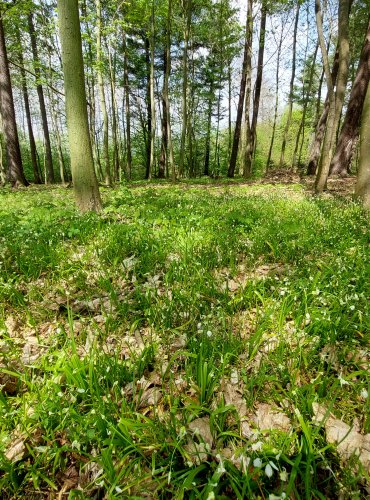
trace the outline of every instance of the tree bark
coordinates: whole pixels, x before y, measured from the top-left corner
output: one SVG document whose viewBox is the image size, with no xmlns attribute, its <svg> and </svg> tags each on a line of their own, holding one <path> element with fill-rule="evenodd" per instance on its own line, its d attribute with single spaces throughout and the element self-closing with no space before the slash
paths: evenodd
<svg viewBox="0 0 370 500">
<path fill-rule="evenodd" d="M 251 139 L 247 148 L 247 167 L 248 172 L 252 173 L 252 162 L 255 154 L 257 142 L 257 125 L 261 90 L 263 74 L 263 66 L 265 43 L 265 35 L 267 12 L 266 2 L 262 1 L 259 42 L 258 60 L 257 67 L 257 72 L 253 104 L 253 110 L 250 134 Z"/>
<path fill-rule="evenodd" d="M 38 53 L 37 44 L 32 12 L 30 12 L 28 16 L 28 25 L 30 36 L 32 53 L 33 57 L 34 71 L 36 76 L 37 86 L 37 91 L 40 109 L 43 131 L 44 136 L 46 171 L 46 184 L 54 183 L 55 181 L 53 166 L 52 154 L 49 130 L 43 88 L 40 82 L 41 73 L 40 72 L 40 63 Z"/>
<path fill-rule="evenodd" d="M 355 191 L 355 196 L 362 201 L 364 208 L 368 210 L 370 209 L 370 86 L 368 83 L 367 91 L 364 103 L 361 121 L 360 142 L 360 154 L 358 176 Z"/>
<path fill-rule="evenodd" d="M 126 34 L 127 33 L 123 32 L 123 52 L 124 62 L 123 60 L 124 68 L 124 91 L 126 123 L 126 176 L 130 181 L 132 174 L 132 159 L 131 136 L 131 119 L 130 96 L 129 80 L 128 63 L 128 58 L 126 38 Z"/>
<path fill-rule="evenodd" d="M 279 96 L 279 89 L 280 61 L 281 53 L 283 38 L 283 34 L 284 32 L 282 27 L 281 34 L 278 46 L 277 57 L 276 77 L 275 100 L 274 117 L 273 122 L 273 126 L 269 149 L 268 156 L 266 164 L 266 172 L 270 168 L 272 153 L 273 148 L 274 144 L 276 127 L 278 114 Z"/>
<path fill-rule="evenodd" d="M 101 201 L 94 166 L 89 130 L 83 64 L 82 47 L 78 6 L 78 0 L 58 0 L 58 13 L 64 77 L 66 110 L 68 133 L 70 148 L 72 177 L 77 205 L 81 211 L 99 211 L 101 207 Z"/>
<path fill-rule="evenodd" d="M 331 77 L 330 71 L 322 29 L 322 22 L 320 6 L 320 0 L 316 0 L 316 16 L 320 43 L 323 53 L 324 65 L 327 83 L 329 100 L 329 107 L 327 123 L 320 161 L 315 183 L 315 193 L 318 194 L 322 193 L 326 186 L 328 176 L 334 148 L 337 131 L 337 126 L 339 122 L 344 96 L 348 73 L 349 56 L 348 23 L 350 4 L 350 0 L 339 0 L 338 21 L 339 21 L 338 36 L 338 50 L 339 54 L 338 65 L 339 63 L 336 90 L 334 93 L 334 83 Z"/>
<path fill-rule="evenodd" d="M 238 104 L 236 121 L 233 142 L 229 165 L 227 177 L 231 178 L 234 177 L 239 146 L 241 130 L 241 127 L 243 112 L 245 97 L 247 74 L 249 66 L 249 59 L 251 56 L 251 39 L 250 8 L 251 0 L 248 1 L 248 12 L 246 26 L 244 51 L 242 71 Z"/>
<path fill-rule="evenodd" d="M 19 183 L 27 187 L 28 183 L 24 175 L 17 129 L 13 97 L 9 67 L 3 25 L 1 7 L 0 8 L 0 110 L 3 122 L 3 127 L 6 146 L 7 160 L 8 164 L 7 179 L 13 186 Z"/>
<path fill-rule="evenodd" d="M 285 151 L 286 147 L 287 137 L 291 123 L 293 105 L 295 72 L 296 72 L 296 55 L 297 35 L 298 23 L 299 19 L 300 7 L 300 3 L 297 3 L 296 8 L 295 21 L 294 25 L 293 40 L 292 64 L 292 68 L 290 84 L 290 88 L 288 100 L 288 112 L 287 121 L 284 130 L 282 143 L 281 150 L 280 163 L 280 167 L 284 166 L 285 158 Z"/>
<path fill-rule="evenodd" d="M 179 168 L 179 175 L 183 177 L 184 171 L 184 165 L 186 141 L 188 130 L 188 106 L 187 102 L 188 82 L 188 48 L 191 24 L 191 18 L 192 0 L 182 0 L 182 5 L 184 16 L 184 45 L 182 57 L 183 65 L 183 74 L 182 97 L 182 116 L 181 139 L 180 147 Z"/>
<path fill-rule="evenodd" d="M 366 94 L 366 90 L 368 86 L 370 78 L 370 22 L 369 22 L 365 41 L 362 50 L 356 76 L 352 88 L 346 113 L 341 131 L 339 137 L 335 153 L 330 168 L 330 175 L 337 175 L 344 176 L 348 175 L 355 147 L 358 137 L 362 111 Z"/>
<path fill-rule="evenodd" d="M 151 26 L 150 29 L 151 33 L 150 40 L 150 95 L 151 117 L 150 140 L 151 144 L 150 153 L 150 161 L 149 174 L 147 178 L 150 179 L 153 174 L 155 170 L 155 146 L 156 124 L 155 92 L 154 69 L 154 55 L 155 33 L 155 19 L 154 4 L 154 0 L 152 0 Z"/>
<path fill-rule="evenodd" d="M 250 112 L 250 102 L 252 90 L 251 84 L 252 72 L 252 54 L 253 32 L 253 0 L 248 0 L 247 16 L 247 20 L 249 28 L 248 35 L 248 45 L 249 49 L 247 63 L 246 87 L 245 98 L 244 120 L 245 124 L 244 131 L 245 129 L 244 142 L 244 150 L 242 158 L 242 172 L 245 179 L 249 178 L 251 175 L 252 162 L 251 151 L 251 135 Z"/>
<path fill-rule="evenodd" d="M 21 40 L 20 34 L 17 28 L 17 41 L 19 45 L 18 57 L 21 76 L 22 91 L 25 109 L 27 125 L 29 139 L 31 160 L 34 178 L 34 182 L 37 184 L 42 184 L 41 173 L 40 175 L 39 166 L 37 160 L 37 153 L 36 144 L 34 136 L 32 122 L 28 91 L 26 74 L 24 66 L 24 61 Z"/>
</svg>

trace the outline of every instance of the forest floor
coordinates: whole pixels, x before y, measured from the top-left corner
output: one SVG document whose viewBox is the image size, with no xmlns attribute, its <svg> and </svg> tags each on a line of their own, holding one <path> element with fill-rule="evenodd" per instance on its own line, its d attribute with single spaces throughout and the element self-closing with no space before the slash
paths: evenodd
<svg viewBox="0 0 370 500">
<path fill-rule="evenodd" d="M 0 191 L 0 495 L 3 499 L 70 498 L 182 498 L 211 500 L 215 498 L 307 499 L 342 498 L 361 499 L 370 495 L 369 336 L 369 226 L 367 217 L 349 195 L 354 179 L 333 182 L 332 193 L 319 198 L 310 195 L 309 184 L 270 178 L 262 182 L 228 184 L 221 182 L 135 184 L 103 191 L 104 208 L 101 214 L 79 215 L 74 207 L 72 189 L 34 187 Z"/>
</svg>

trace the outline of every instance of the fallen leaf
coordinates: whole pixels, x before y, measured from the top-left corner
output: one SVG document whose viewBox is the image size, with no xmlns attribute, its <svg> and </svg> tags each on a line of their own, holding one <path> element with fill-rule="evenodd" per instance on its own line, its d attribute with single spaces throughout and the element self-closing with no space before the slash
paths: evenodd
<svg viewBox="0 0 370 500">
<path fill-rule="evenodd" d="M 210 428 L 210 421 L 209 417 L 203 417 L 194 420 L 188 424 L 188 429 L 194 433 L 194 435 L 199 436 L 202 440 L 205 444 L 206 443 L 211 449 L 213 444 L 213 437 Z"/>
<path fill-rule="evenodd" d="M 25 438 L 24 436 L 20 436 L 20 437 L 14 440 L 11 444 L 6 450 L 5 453 L 5 457 L 10 461 L 13 463 L 22 460 L 26 452 Z"/>
<path fill-rule="evenodd" d="M 285 432 L 289 432 L 292 427 L 290 420 L 286 415 L 277 408 L 265 403 L 258 404 L 255 416 L 254 421 L 257 427 L 261 430 L 279 430 Z"/>
</svg>

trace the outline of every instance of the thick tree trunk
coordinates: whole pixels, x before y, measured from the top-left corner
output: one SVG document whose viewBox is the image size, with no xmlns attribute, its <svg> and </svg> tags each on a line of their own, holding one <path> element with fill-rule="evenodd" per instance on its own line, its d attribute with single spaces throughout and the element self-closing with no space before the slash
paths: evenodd
<svg viewBox="0 0 370 500">
<path fill-rule="evenodd" d="M 166 30 L 166 69 L 164 73 L 164 78 L 163 99 L 166 103 L 166 112 L 167 116 L 166 120 L 167 130 L 167 164 L 168 170 L 171 174 L 171 178 L 174 183 L 176 180 L 176 176 L 174 155 L 172 138 L 171 123 L 171 115 L 169 95 L 169 80 L 171 68 L 171 31 L 172 9 L 172 0 L 168 0 L 168 10 Z"/>
<path fill-rule="evenodd" d="M 328 55 L 325 44 L 325 41 L 323 31 L 321 5 L 320 0 L 315 0 L 315 8 L 318 36 L 322 54 L 323 63 L 328 91 L 328 111 L 327 122 L 321 156 L 318 170 L 315 182 L 315 193 L 318 194 L 322 193 L 326 185 L 327 177 L 329 170 L 333 144 L 333 129 L 335 117 L 335 100 L 334 85 L 330 69 Z"/>
<path fill-rule="evenodd" d="M 284 166 L 285 158 L 285 153 L 287 138 L 291 123 L 293 105 L 294 89 L 294 84 L 296 68 L 296 55 L 297 35 L 298 23 L 299 19 L 300 7 L 300 3 L 296 3 L 296 10 L 294 27 L 293 38 L 292 64 L 292 68 L 290 84 L 290 88 L 288 100 L 288 112 L 287 121 L 284 130 L 281 150 L 280 163 L 280 167 Z"/>
<path fill-rule="evenodd" d="M 205 152 L 205 156 L 203 174 L 205 176 L 209 176 L 210 172 L 209 168 L 210 160 L 210 149 L 211 127 L 212 116 L 213 94 L 213 84 L 212 80 L 210 84 L 209 95 L 208 107 L 207 116 L 207 130 L 206 135 Z"/>
<path fill-rule="evenodd" d="M 101 0 L 95 0 L 97 20 L 96 31 L 96 51 L 97 73 L 97 77 L 100 102 L 100 107 L 103 119 L 103 149 L 105 168 L 105 181 L 108 186 L 111 186 L 112 182 L 109 152 L 109 121 L 106 102 L 103 72 L 103 66 L 101 40 L 102 40 Z"/>
<path fill-rule="evenodd" d="M 3 127 L 5 139 L 8 165 L 7 178 L 10 183 L 14 186 L 19 183 L 27 187 L 28 183 L 24 175 L 18 136 L 15 113 L 13 96 L 5 40 L 2 18 L 1 7 L 0 10 L 0 110 L 3 122 Z"/>
<path fill-rule="evenodd" d="M 361 116 L 366 93 L 370 78 L 370 21 L 369 23 L 367 33 L 361 54 L 356 76 L 352 88 L 346 113 L 334 156 L 330 168 L 330 175 L 337 175 L 344 176 L 348 175 L 352 158 L 358 138 Z"/>
<path fill-rule="evenodd" d="M 361 121 L 360 142 L 360 154 L 358 176 L 355 191 L 355 196 L 361 200 L 365 209 L 370 210 L 370 87 L 369 83 L 364 103 Z"/>
<path fill-rule="evenodd" d="M 251 83 L 252 73 L 252 54 L 253 32 L 253 0 L 248 0 L 247 17 L 247 22 L 249 27 L 248 36 L 248 45 L 249 49 L 247 61 L 245 102 L 244 119 L 244 128 L 245 132 L 244 139 L 244 150 L 242 158 L 242 172 L 245 179 L 249 178 L 251 175 L 252 162 L 251 151 L 251 136 L 250 113 L 250 104 L 252 89 Z"/>
<path fill-rule="evenodd" d="M 158 177 L 161 178 L 165 178 L 166 174 L 166 168 L 168 161 L 168 127 L 167 120 L 168 118 L 166 93 L 168 93 L 168 82 L 167 75 L 168 69 L 167 48 L 166 46 L 163 55 L 163 77 L 162 100 L 162 111 L 161 127 L 162 131 L 161 144 L 161 149 L 159 162 Z"/>
<path fill-rule="evenodd" d="M 58 13 L 64 77 L 66 110 L 68 133 L 70 147 L 72 176 L 77 205 L 81 211 L 99 211 L 101 207 L 101 201 L 94 166 L 89 130 L 85 87 L 81 37 L 78 6 L 78 0 L 58 0 Z"/>
<path fill-rule="evenodd" d="M 233 142 L 229 165 L 227 177 L 231 178 L 234 177 L 239 146 L 242 120 L 245 97 L 247 75 L 249 64 L 248 65 L 251 52 L 251 28 L 249 12 L 251 0 L 248 1 L 248 11 L 246 27 L 244 51 L 243 63 L 239 96 L 236 121 Z"/>
<path fill-rule="evenodd" d="M 41 75 L 40 70 L 40 63 L 39 59 L 34 25 L 32 11 L 28 16 L 28 25 L 30 36 L 32 53 L 33 57 L 34 71 L 37 81 L 37 91 L 40 109 L 43 130 L 45 149 L 46 173 L 46 183 L 55 183 L 55 178 L 53 168 L 53 164 L 51 146 L 48 122 L 46 110 L 44 94 L 42 85 L 39 83 Z"/>
</svg>

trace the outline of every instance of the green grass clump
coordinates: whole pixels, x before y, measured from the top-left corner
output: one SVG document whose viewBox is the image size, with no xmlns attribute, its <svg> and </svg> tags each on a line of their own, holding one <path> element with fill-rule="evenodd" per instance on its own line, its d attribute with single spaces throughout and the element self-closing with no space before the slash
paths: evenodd
<svg viewBox="0 0 370 500">
<path fill-rule="evenodd" d="M 355 455 L 343 458 L 314 419 L 316 403 L 363 434 L 370 433 L 368 361 L 368 222 L 359 205 L 343 199 L 317 199 L 307 196 L 301 186 L 233 185 L 207 182 L 171 186 L 165 183 L 127 186 L 103 192 L 104 208 L 102 214 L 79 215 L 74 208 L 71 191 L 60 188 L 32 188 L 15 192 L 0 191 L 0 488 L 2 498 L 42 498 L 47 495 L 66 495 L 70 498 L 337 498 L 340 492 L 351 498 L 363 498 L 368 474 Z M 267 431 L 259 426 L 255 415 L 264 408 L 280 409 L 289 425 Z"/>
</svg>

